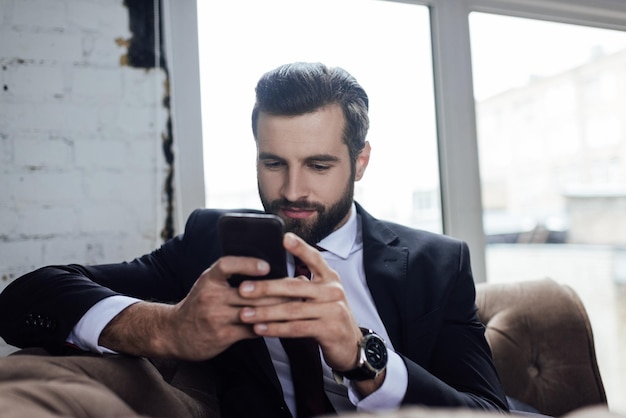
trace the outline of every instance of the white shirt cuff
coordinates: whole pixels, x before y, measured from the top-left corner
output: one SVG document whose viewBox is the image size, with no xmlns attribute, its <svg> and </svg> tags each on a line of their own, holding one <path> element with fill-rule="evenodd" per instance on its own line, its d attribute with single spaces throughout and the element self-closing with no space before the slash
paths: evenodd
<svg viewBox="0 0 626 418">
<path fill-rule="evenodd" d="M 83 350 L 101 353 L 116 353 L 105 347 L 98 345 L 99 338 L 102 331 L 109 322 L 118 314 L 129 306 L 141 300 L 130 297 L 117 295 L 108 297 L 100 301 L 91 307 L 74 327 L 66 341 L 71 344 L 75 345 Z"/>
<path fill-rule="evenodd" d="M 355 405 L 358 411 L 372 411 L 398 408 L 401 404 L 408 386 L 408 372 L 405 364 L 399 355 L 393 351 L 388 350 L 388 360 L 385 379 L 380 388 L 366 397 L 361 399 L 352 383 L 348 387 L 348 393 L 350 401 Z"/>
</svg>

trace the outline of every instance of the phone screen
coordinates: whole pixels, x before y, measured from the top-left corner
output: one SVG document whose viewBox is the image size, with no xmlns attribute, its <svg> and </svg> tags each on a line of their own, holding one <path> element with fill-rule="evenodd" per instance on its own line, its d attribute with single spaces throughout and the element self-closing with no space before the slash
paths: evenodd
<svg viewBox="0 0 626 418">
<path fill-rule="evenodd" d="M 237 288 L 243 280 L 255 280 L 283 278 L 287 276 L 286 252 L 283 246 L 284 223 L 278 216 L 269 214 L 241 213 L 228 213 L 222 215 L 218 223 L 219 236 L 222 247 L 223 255 L 232 255 L 254 257 L 267 261 L 270 265 L 270 272 L 264 276 L 256 276 L 234 275 L 229 278 L 230 285 Z"/>
</svg>

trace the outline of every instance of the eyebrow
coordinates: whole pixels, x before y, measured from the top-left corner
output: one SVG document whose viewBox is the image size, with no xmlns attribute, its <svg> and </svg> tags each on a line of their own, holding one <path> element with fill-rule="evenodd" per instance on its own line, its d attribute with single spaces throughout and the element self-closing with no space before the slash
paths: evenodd
<svg viewBox="0 0 626 418">
<path fill-rule="evenodd" d="M 305 158 L 305 162 L 311 162 L 315 161 L 320 162 L 337 162 L 341 159 L 333 155 L 329 154 L 315 154 L 317 155 L 312 155 Z M 258 159 L 261 160 L 265 160 L 269 159 L 281 161 L 286 161 L 285 159 L 272 153 L 264 152 L 259 154 Z"/>
</svg>

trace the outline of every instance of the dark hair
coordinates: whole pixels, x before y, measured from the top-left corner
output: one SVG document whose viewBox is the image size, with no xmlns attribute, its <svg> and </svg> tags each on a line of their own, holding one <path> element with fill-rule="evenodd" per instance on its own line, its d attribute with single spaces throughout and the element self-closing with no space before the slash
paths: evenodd
<svg viewBox="0 0 626 418">
<path fill-rule="evenodd" d="M 294 116 L 312 112 L 328 104 L 338 104 L 342 107 L 346 123 L 343 139 L 348 147 L 350 156 L 353 163 L 364 146 L 369 125 L 368 110 L 368 97 L 365 91 L 351 74 L 339 67 L 328 67 L 320 63 L 308 63 L 299 62 L 283 65 L 264 74 L 256 85 L 256 101 L 252 114 L 252 128 L 255 139 L 257 138 L 257 120 L 260 112 L 276 115 Z"/>
</svg>

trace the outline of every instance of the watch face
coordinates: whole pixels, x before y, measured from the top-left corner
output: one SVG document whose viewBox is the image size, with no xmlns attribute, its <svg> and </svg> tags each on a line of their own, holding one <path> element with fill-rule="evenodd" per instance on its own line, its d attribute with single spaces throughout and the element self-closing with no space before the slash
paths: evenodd
<svg viewBox="0 0 626 418">
<path fill-rule="evenodd" d="M 376 370 L 381 370 L 386 367 L 387 361 L 387 349 L 382 339 L 376 336 L 367 339 L 364 349 L 366 358 L 368 363 Z"/>
</svg>

